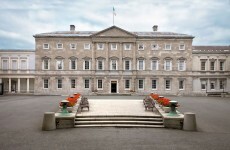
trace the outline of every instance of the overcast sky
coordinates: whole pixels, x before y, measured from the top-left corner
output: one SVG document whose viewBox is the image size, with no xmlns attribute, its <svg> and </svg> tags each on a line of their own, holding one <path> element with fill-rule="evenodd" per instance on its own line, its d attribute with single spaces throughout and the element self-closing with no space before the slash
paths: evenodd
<svg viewBox="0 0 230 150">
<path fill-rule="evenodd" d="M 35 45 L 33 35 L 39 33 L 58 31 L 64 31 L 69 30 L 69 25 L 73 23 L 78 31 L 100 31 L 113 25 L 113 5 L 116 13 L 115 20 L 115 25 L 128 31 L 152 31 L 152 25 L 158 25 L 161 32 L 175 32 L 189 34 L 195 36 L 193 43 L 193 45 L 230 45 L 230 0 L 0 0 L 0 49 L 34 49 Z"/>
</svg>

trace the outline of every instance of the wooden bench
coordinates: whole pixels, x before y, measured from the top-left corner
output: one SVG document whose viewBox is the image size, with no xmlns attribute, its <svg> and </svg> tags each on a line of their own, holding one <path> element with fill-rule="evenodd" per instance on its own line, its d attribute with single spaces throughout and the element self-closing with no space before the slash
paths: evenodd
<svg viewBox="0 0 230 150">
<path fill-rule="evenodd" d="M 88 98 L 84 97 L 82 97 L 81 100 L 80 107 L 82 111 L 84 108 L 88 108 L 88 112 L 89 110 L 89 105 Z"/>
</svg>

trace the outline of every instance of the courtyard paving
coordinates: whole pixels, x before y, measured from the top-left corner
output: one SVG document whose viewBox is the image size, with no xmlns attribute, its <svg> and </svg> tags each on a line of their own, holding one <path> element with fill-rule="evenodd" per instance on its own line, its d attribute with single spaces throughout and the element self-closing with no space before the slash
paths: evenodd
<svg viewBox="0 0 230 150">
<path fill-rule="evenodd" d="M 51 131 L 41 131 L 43 116 L 44 112 L 51 111 L 57 111 L 58 107 L 58 103 L 65 97 L 57 96 L 0 96 L 0 150 L 45 150 L 49 149 L 56 150 L 94 150 L 98 149 L 103 150 L 139 150 L 143 149 L 178 150 L 194 150 L 192 149 L 201 150 L 229 150 L 230 146 L 230 121 L 229 117 L 230 111 L 230 98 L 206 97 L 168 97 L 174 100 L 178 100 L 181 105 L 179 109 L 182 113 L 191 111 L 196 113 L 198 132 L 190 132 L 186 131 L 161 128 L 146 128 L 82 128 L 62 129 Z M 98 101 L 106 101 L 109 99 L 126 100 L 124 101 L 135 100 L 139 100 L 143 99 L 143 96 L 117 96 L 113 97 L 105 96 L 90 96 L 88 99 Z"/>
</svg>

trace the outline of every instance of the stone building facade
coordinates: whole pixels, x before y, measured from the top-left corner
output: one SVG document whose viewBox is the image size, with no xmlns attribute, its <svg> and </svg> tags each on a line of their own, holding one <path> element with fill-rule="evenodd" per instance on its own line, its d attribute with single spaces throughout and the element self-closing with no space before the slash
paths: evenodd
<svg viewBox="0 0 230 150">
<path fill-rule="evenodd" d="M 34 93 L 34 81 L 35 75 L 34 77 L 35 69 L 35 54 L 34 50 L 0 50 L 0 84 L 4 85 L 2 90 L 6 93 Z"/>
<path fill-rule="evenodd" d="M 35 94 L 70 94 L 74 92 L 79 92 L 85 94 L 146 94 L 152 92 L 156 92 L 161 94 L 186 95 L 192 94 L 193 88 L 192 41 L 194 37 L 190 35 L 168 32 L 158 32 L 155 25 L 153 32 L 129 32 L 116 26 L 113 26 L 101 31 L 96 32 L 90 31 L 79 31 L 75 30 L 75 26 L 71 25 L 69 31 L 63 31 L 38 34 L 34 35 L 36 44 L 36 49 L 35 53 L 36 57 Z"/>
</svg>

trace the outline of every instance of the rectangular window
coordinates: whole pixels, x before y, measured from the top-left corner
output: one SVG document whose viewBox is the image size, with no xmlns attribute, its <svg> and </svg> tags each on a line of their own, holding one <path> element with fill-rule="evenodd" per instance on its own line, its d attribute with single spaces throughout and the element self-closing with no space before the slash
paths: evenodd
<svg viewBox="0 0 230 150">
<path fill-rule="evenodd" d="M 180 71 L 184 71 L 185 69 L 185 61 L 183 60 L 179 60 L 178 64 L 179 62 L 178 67 L 179 72 Z"/>
<path fill-rule="evenodd" d="M 138 50 L 144 50 L 144 44 L 138 44 Z"/>
<path fill-rule="evenodd" d="M 111 43 L 111 50 L 117 50 L 117 44 L 115 43 Z"/>
<path fill-rule="evenodd" d="M 171 81 L 169 80 L 165 80 L 165 88 L 166 90 L 170 90 L 171 88 Z"/>
<path fill-rule="evenodd" d="M 71 43 L 70 45 L 70 49 L 76 49 L 76 44 Z"/>
<path fill-rule="evenodd" d="M 89 43 L 85 43 L 84 46 L 85 51 L 86 50 L 90 50 L 90 44 Z"/>
<path fill-rule="evenodd" d="M 138 89 L 139 89 L 143 90 L 144 88 L 144 81 L 145 80 L 142 79 L 138 80 Z"/>
<path fill-rule="evenodd" d="M 12 64 L 10 65 L 12 65 L 11 69 L 13 70 L 17 70 L 18 69 L 18 65 L 17 60 L 12 60 Z"/>
<path fill-rule="evenodd" d="M 171 50 L 171 44 L 165 44 L 165 50 Z"/>
<path fill-rule="evenodd" d="M 201 70 L 204 71 L 206 70 L 206 61 L 201 61 Z"/>
<path fill-rule="evenodd" d="M 184 44 L 180 44 L 179 46 L 179 50 L 185 50 L 185 45 Z"/>
<path fill-rule="evenodd" d="M 103 60 L 98 60 L 97 63 L 97 69 L 99 70 L 103 70 Z"/>
<path fill-rule="evenodd" d="M 111 70 L 117 70 L 117 61 L 115 60 L 111 60 Z"/>
<path fill-rule="evenodd" d="M 8 64 L 9 66 L 8 61 L 9 60 L 2 60 L 2 69 L 4 70 L 8 70 L 9 69 Z"/>
<path fill-rule="evenodd" d="M 101 79 L 98 80 L 97 89 L 103 89 L 103 83 Z"/>
<path fill-rule="evenodd" d="M 89 79 L 85 79 L 85 88 L 88 89 L 89 89 Z"/>
<path fill-rule="evenodd" d="M 157 80 L 153 79 L 155 80 L 152 80 L 152 89 L 155 90 L 157 89 Z"/>
<path fill-rule="evenodd" d="M 57 88 L 60 89 L 62 88 L 62 79 L 57 79 Z"/>
<path fill-rule="evenodd" d="M 71 88 L 76 88 L 76 80 L 74 79 L 69 80 L 71 81 Z"/>
<path fill-rule="evenodd" d="M 58 43 L 57 45 L 57 49 L 63 49 L 63 44 L 62 43 Z"/>
<path fill-rule="evenodd" d="M 167 71 L 171 70 L 171 60 L 166 60 L 165 63 L 165 70 L 167 70 Z"/>
<path fill-rule="evenodd" d="M 179 90 L 184 90 L 184 80 L 179 80 Z"/>
<path fill-rule="evenodd" d="M 206 90 L 206 81 L 201 81 L 201 90 Z"/>
<path fill-rule="evenodd" d="M 43 62 L 43 68 L 44 70 L 48 70 L 49 68 L 49 60 L 48 59 L 44 59 Z"/>
<path fill-rule="evenodd" d="M 215 89 L 215 81 L 211 81 L 210 84 L 210 89 L 213 90 Z"/>
<path fill-rule="evenodd" d="M 21 68 L 22 70 L 26 70 L 27 68 L 27 60 L 21 60 Z"/>
<path fill-rule="evenodd" d="M 138 70 L 144 70 L 144 60 L 138 60 Z"/>
<path fill-rule="evenodd" d="M 124 45 L 124 50 L 131 50 L 131 44 L 127 44 L 129 43 L 125 44 Z"/>
<path fill-rule="evenodd" d="M 49 49 L 49 44 L 48 43 L 44 43 L 43 45 L 43 49 Z"/>
<path fill-rule="evenodd" d="M 43 82 L 43 88 L 48 89 L 49 87 L 49 80 L 48 79 L 44 79 Z"/>
<path fill-rule="evenodd" d="M 224 89 L 224 82 L 225 81 L 221 80 L 219 82 L 219 89 Z"/>
<path fill-rule="evenodd" d="M 56 68 L 57 66 L 57 70 L 62 70 L 63 68 L 63 61 L 61 60 L 56 60 L 56 66 L 57 64 Z"/>
<path fill-rule="evenodd" d="M 84 63 L 84 70 L 89 70 L 90 68 L 90 64 L 89 60 L 85 60 Z"/>
<path fill-rule="evenodd" d="M 158 61 L 157 60 L 153 60 L 152 63 L 152 69 L 153 71 L 158 70 Z"/>
<path fill-rule="evenodd" d="M 158 50 L 158 44 L 152 44 L 152 50 Z"/>
<path fill-rule="evenodd" d="M 76 70 L 76 60 L 70 60 L 70 69 L 72 70 Z"/>
<path fill-rule="evenodd" d="M 130 70 L 130 61 L 129 60 L 125 60 L 125 70 Z"/>
<path fill-rule="evenodd" d="M 103 50 L 104 48 L 104 44 L 102 43 L 98 43 L 97 46 L 97 50 Z"/>
<path fill-rule="evenodd" d="M 130 80 L 125 80 L 125 89 L 130 89 Z"/>
<path fill-rule="evenodd" d="M 224 71 L 224 61 L 220 61 L 219 63 L 219 67 L 220 71 Z"/>
<path fill-rule="evenodd" d="M 210 64 L 210 70 L 213 71 L 215 70 L 215 61 L 211 61 Z"/>
</svg>

